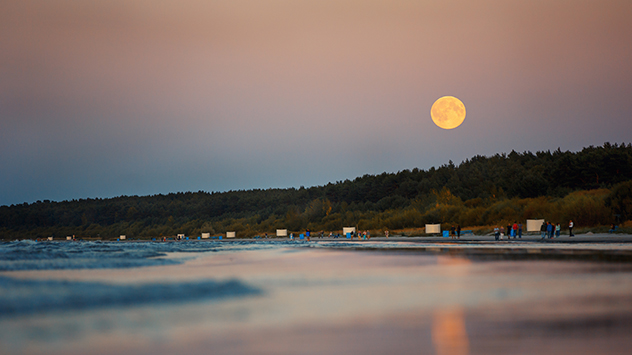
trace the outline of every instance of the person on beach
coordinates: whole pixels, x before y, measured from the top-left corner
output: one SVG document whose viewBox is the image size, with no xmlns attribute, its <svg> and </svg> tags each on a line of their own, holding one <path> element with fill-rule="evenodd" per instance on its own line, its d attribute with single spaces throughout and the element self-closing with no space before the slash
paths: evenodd
<svg viewBox="0 0 632 355">
<path fill-rule="evenodd" d="M 498 241 L 500 236 L 500 231 L 498 227 L 499 226 L 495 226 L 494 228 L 494 232 L 495 240 Z"/>
<path fill-rule="evenodd" d="M 461 229 L 460 225 L 458 223 L 456 229 L 457 235 L 457 239 L 460 239 Z"/>
<path fill-rule="evenodd" d="M 560 223 L 558 223 L 555 228 L 555 232 L 556 238 L 559 238 L 561 231 L 561 227 Z"/>
<path fill-rule="evenodd" d="M 511 232 L 512 234 L 512 228 L 510 224 L 508 224 L 506 228 L 506 234 L 508 238 L 506 239 L 510 240 L 512 235 Z"/>
<path fill-rule="evenodd" d="M 450 229 L 450 231 L 451 239 L 455 239 L 456 235 L 455 232 L 455 228 L 453 224 Z"/>
<path fill-rule="evenodd" d="M 521 240 L 522 236 L 522 224 L 520 223 L 518 223 L 518 238 L 520 238 Z"/>
<path fill-rule="evenodd" d="M 290 233 L 290 240 L 294 240 L 294 234 L 292 233 Z"/>
<path fill-rule="evenodd" d="M 553 238 L 553 231 L 554 227 L 552 223 L 548 222 L 547 223 L 547 235 L 549 239 Z"/>
<path fill-rule="evenodd" d="M 500 236 L 499 238 L 501 241 L 504 235 L 504 227 L 501 226 L 500 229 Z"/>
<path fill-rule="evenodd" d="M 388 238 L 389 238 L 389 232 L 387 229 L 385 232 L 385 237 Z"/>
<path fill-rule="evenodd" d="M 574 224 L 572 220 L 570 220 L 569 225 L 569 237 L 574 237 L 573 230 Z"/>
<path fill-rule="evenodd" d="M 543 222 L 540 229 L 541 233 L 541 239 L 545 239 L 545 235 L 547 230 L 547 226 L 546 222 Z"/>
<path fill-rule="evenodd" d="M 512 227 L 512 235 L 514 238 L 515 239 L 517 237 L 518 233 L 518 226 L 517 221 L 515 221 Z"/>
</svg>

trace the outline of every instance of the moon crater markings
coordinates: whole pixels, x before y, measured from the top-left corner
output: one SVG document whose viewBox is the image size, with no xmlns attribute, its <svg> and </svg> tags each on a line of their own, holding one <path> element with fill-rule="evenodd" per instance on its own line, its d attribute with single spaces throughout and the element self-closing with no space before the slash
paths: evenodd
<svg viewBox="0 0 632 355">
<path fill-rule="evenodd" d="M 465 118 L 466 114 L 465 106 L 458 98 L 451 96 L 445 96 L 436 100 L 432 106 L 431 111 L 431 115 L 432 119 L 437 126 L 444 129 L 453 129 L 461 125 Z"/>
</svg>

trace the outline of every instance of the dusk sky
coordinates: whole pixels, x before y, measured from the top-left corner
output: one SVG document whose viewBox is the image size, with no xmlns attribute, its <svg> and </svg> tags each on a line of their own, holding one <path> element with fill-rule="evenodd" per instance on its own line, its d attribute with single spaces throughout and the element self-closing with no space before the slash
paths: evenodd
<svg viewBox="0 0 632 355">
<path fill-rule="evenodd" d="M 558 149 L 576 151 L 584 146 L 632 142 L 632 1 L 476 0 L 433 1 L 391 0 L 177 0 L 55 0 L 49 1 L 3 0 L 0 15 L 0 205 L 47 200 L 61 200 L 192 191 L 218 191 L 322 185 L 368 174 L 437 167 L 451 160 L 456 164 L 475 155 Z M 436 126 L 429 115 L 433 101 L 450 94 L 463 102 L 468 113 L 462 125 L 449 131 Z"/>
</svg>

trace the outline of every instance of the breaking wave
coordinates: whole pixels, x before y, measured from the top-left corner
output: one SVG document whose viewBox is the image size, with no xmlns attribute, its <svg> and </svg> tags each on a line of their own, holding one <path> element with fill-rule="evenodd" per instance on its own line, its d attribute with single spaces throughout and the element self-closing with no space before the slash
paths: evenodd
<svg viewBox="0 0 632 355">
<path fill-rule="evenodd" d="M 199 253 L 225 251 L 257 250 L 273 248 L 291 243 L 294 247 L 301 243 L 282 241 L 255 241 L 249 240 L 225 242 L 214 241 L 158 242 L 102 242 L 98 241 L 74 242 L 38 242 L 27 240 L 0 243 L 0 271 L 35 270 L 126 268 L 181 264 L 184 258 L 165 258 L 168 253 Z"/>
</svg>

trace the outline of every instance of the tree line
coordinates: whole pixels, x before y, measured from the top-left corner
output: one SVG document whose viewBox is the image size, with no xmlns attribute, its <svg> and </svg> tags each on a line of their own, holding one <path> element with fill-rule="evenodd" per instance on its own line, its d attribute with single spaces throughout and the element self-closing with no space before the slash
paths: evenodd
<svg viewBox="0 0 632 355">
<path fill-rule="evenodd" d="M 396 173 L 384 173 L 307 188 L 261 189 L 209 193 L 204 191 L 143 196 L 123 196 L 105 199 L 84 199 L 58 202 L 42 201 L 0 207 L 0 238 L 7 239 L 74 235 L 86 237 L 112 238 L 122 234 L 134 237 L 171 236 L 180 233 L 196 236 L 203 232 L 220 233 L 234 230 L 241 236 L 249 236 L 282 228 L 297 231 L 306 229 L 336 231 L 346 225 L 375 230 L 421 227 L 428 223 L 458 223 L 464 226 L 490 225 L 528 218 L 572 219 L 578 224 L 595 225 L 619 222 L 632 218 L 632 144 L 606 144 L 596 147 L 590 146 L 578 151 L 512 152 L 488 157 L 477 155 L 456 165 L 451 161 L 437 168 L 404 170 Z"/>
</svg>

